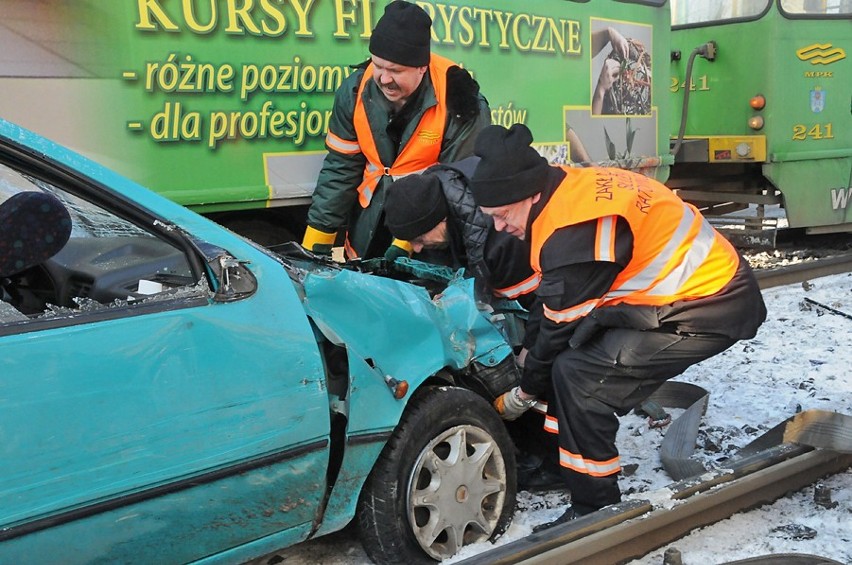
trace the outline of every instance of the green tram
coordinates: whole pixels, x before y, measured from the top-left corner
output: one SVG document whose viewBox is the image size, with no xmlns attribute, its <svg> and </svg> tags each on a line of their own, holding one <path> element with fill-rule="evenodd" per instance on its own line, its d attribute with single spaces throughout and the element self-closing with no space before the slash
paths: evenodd
<svg viewBox="0 0 852 565">
<path fill-rule="evenodd" d="M 538 149 L 554 163 L 613 166 L 636 170 L 665 182 L 712 215 L 738 212 L 739 234 L 773 234 L 775 208 L 786 212 L 787 225 L 815 232 L 852 230 L 852 129 L 850 125 L 850 23 L 852 0 L 505 0 L 414 0 L 433 17 L 432 51 L 458 62 L 474 74 L 491 106 L 493 124 L 525 123 L 533 131 Z M 369 33 L 388 0 L 42 0 L 35 11 L 27 0 L 1 0 L 0 116 L 77 150 L 169 198 L 266 245 L 301 238 L 306 210 L 325 151 L 324 141 L 336 86 L 368 55 Z"/>
<path fill-rule="evenodd" d="M 852 232 L 852 116 L 849 111 L 852 94 L 852 0 L 670 0 L 672 53 L 669 112 L 675 161 L 666 184 L 713 215 L 751 207 L 757 214 L 743 215 L 741 225 L 731 224 L 751 242 L 774 243 L 774 227 L 804 228 L 807 233 Z M 770 205 L 777 205 L 785 214 L 774 214 Z"/>
<path fill-rule="evenodd" d="M 0 116 L 74 149 L 173 200 L 265 245 L 302 238 L 305 214 L 325 152 L 325 139 L 336 88 L 368 55 L 370 33 L 389 0 L 40 0 L 41 10 L 31 10 L 31 0 L 0 0 L 0 40 L 5 50 L 0 62 Z M 554 163 L 599 164 L 635 169 L 664 181 L 673 159 L 669 152 L 668 83 L 670 21 L 667 0 L 413 0 L 432 17 L 432 51 L 457 62 L 474 74 L 490 104 L 492 122 L 508 127 L 523 122 L 533 131 L 538 149 Z M 603 88 L 602 80 L 624 67 L 617 88 Z"/>
</svg>

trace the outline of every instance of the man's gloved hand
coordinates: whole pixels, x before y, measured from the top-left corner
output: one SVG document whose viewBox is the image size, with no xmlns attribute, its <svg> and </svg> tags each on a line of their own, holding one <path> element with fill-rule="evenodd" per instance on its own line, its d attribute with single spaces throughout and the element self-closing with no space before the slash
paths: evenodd
<svg viewBox="0 0 852 565">
<path fill-rule="evenodd" d="M 397 258 L 410 258 L 412 251 L 411 245 L 404 240 L 394 239 L 391 245 L 389 246 L 384 255 L 385 260 L 389 263 L 393 263 Z"/>
<path fill-rule="evenodd" d="M 302 244 L 302 247 L 317 254 L 328 255 L 332 255 L 332 248 L 336 237 L 336 233 L 325 232 L 309 226 L 306 229 Z"/>
<path fill-rule="evenodd" d="M 520 387 L 514 387 L 494 400 L 493 406 L 502 419 L 510 421 L 517 419 L 535 403 L 535 397 L 527 396 L 528 399 L 522 399 L 521 394 L 527 395 L 521 391 Z"/>
</svg>

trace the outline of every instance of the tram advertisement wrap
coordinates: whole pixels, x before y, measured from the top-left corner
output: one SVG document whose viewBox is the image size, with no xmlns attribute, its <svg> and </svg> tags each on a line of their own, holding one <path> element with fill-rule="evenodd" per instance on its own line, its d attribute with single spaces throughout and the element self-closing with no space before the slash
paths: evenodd
<svg viewBox="0 0 852 565">
<path fill-rule="evenodd" d="M 288 200 L 309 197 L 321 163 L 335 89 L 368 56 L 369 34 L 388 2 L 351 0 L 93 0 L 49 3 L 56 8 L 42 16 L 66 35 L 66 56 L 80 72 L 65 72 L 45 95 L 75 126 L 54 136 L 180 203 L 207 211 L 287 204 Z M 667 125 L 658 123 L 657 100 L 666 95 L 664 80 L 654 84 L 651 70 L 668 62 L 652 49 L 656 34 L 668 34 L 668 11 L 638 5 L 596 0 L 585 4 L 553 0 L 531 3 L 460 0 L 444 2 L 417 1 L 432 18 L 432 50 L 459 63 L 473 74 L 490 104 L 494 124 L 524 123 L 532 129 L 542 152 L 555 162 L 613 162 L 655 167 L 668 152 Z M 33 99 L 29 109 L 18 107 L 12 112 L 25 127 L 39 112 Z M 614 19 L 600 19 L 604 4 L 613 8 Z M 51 137 L 45 126 L 32 128 Z"/>
</svg>

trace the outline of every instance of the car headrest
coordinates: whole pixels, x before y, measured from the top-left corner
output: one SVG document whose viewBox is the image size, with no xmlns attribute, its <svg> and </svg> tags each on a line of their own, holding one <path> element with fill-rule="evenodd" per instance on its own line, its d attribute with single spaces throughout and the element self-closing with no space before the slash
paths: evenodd
<svg viewBox="0 0 852 565">
<path fill-rule="evenodd" d="M 72 224 L 69 212 L 59 199 L 50 194 L 41 192 L 20 192 L 0 204 L 0 277 L 12 276 L 41 263 L 52 257 L 64 247 L 70 237 Z"/>
</svg>

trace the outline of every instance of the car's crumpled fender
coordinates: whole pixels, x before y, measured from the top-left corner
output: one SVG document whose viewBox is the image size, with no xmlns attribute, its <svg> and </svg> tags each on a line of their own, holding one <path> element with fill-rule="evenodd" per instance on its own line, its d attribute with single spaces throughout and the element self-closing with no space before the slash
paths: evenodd
<svg viewBox="0 0 852 565">
<path fill-rule="evenodd" d="M 315 266 L 300 277 L 305 309 L 320 331 L 332 342 L 346 347 L 349 355 L 350 389 L 345 403 L 347 412 L 346 447 L 338 476 L 327 506 L 320 532 L 329 532 L 342 527 L 351 520 L 363 484 L 391 433 L 398 423 L 413 393 L 432 375 L 444 368 L 462 370 L 474 361 L 490 366 L 496 365 L 512 354 L 511 348 L 498 325 L 491 322 L 491 313 L 478 309 L 472 279 L 452 278 L 442 293 L 432 298 L 425 288 L 409 283 L 346 269 L 319 268 Z M 385 382 L 387 376 L 410 384 L 406 396 L 397 400 Z"/>
<path fill-rule="evenodd" d="M 309 273 L 304 279 L 305 309 L 326 337 L 336 343 L 345 345 L 350 353 L 370 362 L 385 376 L 408 380 L 412 391 L 424 380 L 442 368 L 462 369 L 474 360 L 489 366 L 495 365 L 511 353 L 511 348 L 499 328 L 489 320 L 489 313 L 480 311 L 474 298 L 472 279 L 455 279 L 441 294 L 431 298 L 424 288 L 409 283 L 348 270 L 322 270 Z"/>
</svg>

